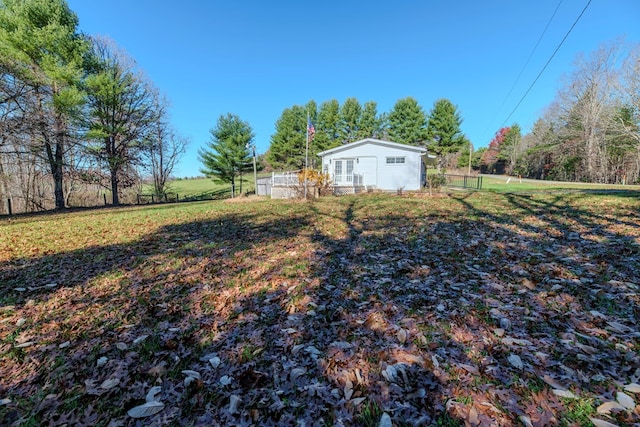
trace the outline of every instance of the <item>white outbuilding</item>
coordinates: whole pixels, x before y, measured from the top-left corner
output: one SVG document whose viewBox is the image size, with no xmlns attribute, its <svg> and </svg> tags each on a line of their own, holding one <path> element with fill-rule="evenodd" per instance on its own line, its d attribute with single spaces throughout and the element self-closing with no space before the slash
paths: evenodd
<svg viewBox="0 0 640 427">
<path fill-rule="evenodd" d="M 329 174 L 335 188 L 342 189 L 344 193 L 356 192 L 374 189 L 387 191 L 418 190 L 422 188 L 426 179 L 426 165 L 429 159 L 436 157 L 428 154 L 426 148 L 375 139 L 369 138 L 340 146 L 318 153 L 322 160 L 322 171 Z"/>
</svg>

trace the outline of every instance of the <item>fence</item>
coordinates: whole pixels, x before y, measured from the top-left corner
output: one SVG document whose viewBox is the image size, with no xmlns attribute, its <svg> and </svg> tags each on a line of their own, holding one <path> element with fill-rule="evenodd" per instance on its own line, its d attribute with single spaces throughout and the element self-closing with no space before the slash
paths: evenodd
<svg viewBox="0 0 640 427">
<path fill-rule="evenodd" d="M 272 186 L 284 186 L 286 187 L 300 185 L 299 175 L 298 172 L 286 172 L 280 173 L 272 172 Z"/>
<path fill-rule="evenodd" d="M 471 189 L 482 190 L 482 177 L 478 176 L 460 175 L 444 174 L 443 176 L 445 180 L 444 186 L 462 188 L 467 189 Z"/>
<path fill-rule="evenodd" d="M 166 193 L 162 195 L 152 194 L 138 194 L 136 201 L 138 205 L 143 204 L 168 203 L 173 203 L 193 201 L 214 200 L 219 200 L 226 199 L 231 197 L 231 193 L 229 189 L 223 189 L 214 191 L 200 193 L 195 195 L 181 196 L 177 193 Z"/>
</svg>

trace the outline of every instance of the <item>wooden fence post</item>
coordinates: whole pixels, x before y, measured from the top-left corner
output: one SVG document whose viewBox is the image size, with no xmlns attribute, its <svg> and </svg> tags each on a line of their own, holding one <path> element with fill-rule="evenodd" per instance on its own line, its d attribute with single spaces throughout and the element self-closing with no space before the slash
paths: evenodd
<svg viewBox="0 0 640 427">
<path fill-rule="evenodd" d="M 103 193 L 104 204 L 106 207 L 107 203 L 106 193 Z"/>
<path fill-rule="evenodd" d="M 140 196 L 141 195 L 137 194 L 137 204 L 140 205 Z"/>
<path fill-rule="evenodd" d="M 180 202 L 179 201 L 179 196 L 177 192 L 176 194 L 176 203 Z"/>
<path fill-rule="evenodd" d="M 11 198 L 7 199 L 8 205 L 8 213 L 10 217 L 12 214 L 12 208 L 11 199 L 9 199 Z"/>
<path fill-rule="evenodd" d="M 152 203 L 153 205 L 155 203 L 155 199 L 153 194 L 151 195 Z"/>
</svg>

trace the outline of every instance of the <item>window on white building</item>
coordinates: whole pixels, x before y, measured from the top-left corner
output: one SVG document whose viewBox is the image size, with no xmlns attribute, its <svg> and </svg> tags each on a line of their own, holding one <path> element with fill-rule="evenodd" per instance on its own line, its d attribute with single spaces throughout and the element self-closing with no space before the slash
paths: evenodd
<svg viewBox="0 0 640 427">
<path fill-rule="evenodd" d="M 405 162 L 405 157 L 386 157 L 386 163 L 389 164 L 404 164 Z"/>
</svg>

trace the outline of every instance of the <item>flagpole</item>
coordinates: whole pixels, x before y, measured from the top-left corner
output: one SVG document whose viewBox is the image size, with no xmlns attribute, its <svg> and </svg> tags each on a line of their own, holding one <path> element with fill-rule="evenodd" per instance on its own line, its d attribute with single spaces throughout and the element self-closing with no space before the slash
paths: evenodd
<svg viewBox="0 0 640 427">
<path fill-rule="evenodd" d="M 309 128 L 310 116 L 308 110 L 307 113 L 306 134 L 306 139 L 305 160 L 305 168 L 303 176 L 304 178 L 304 195 L 305 201 L 307 198 L 307 180 L 308 162 L 308 158 L 309 136 Z"/>
</svg>

